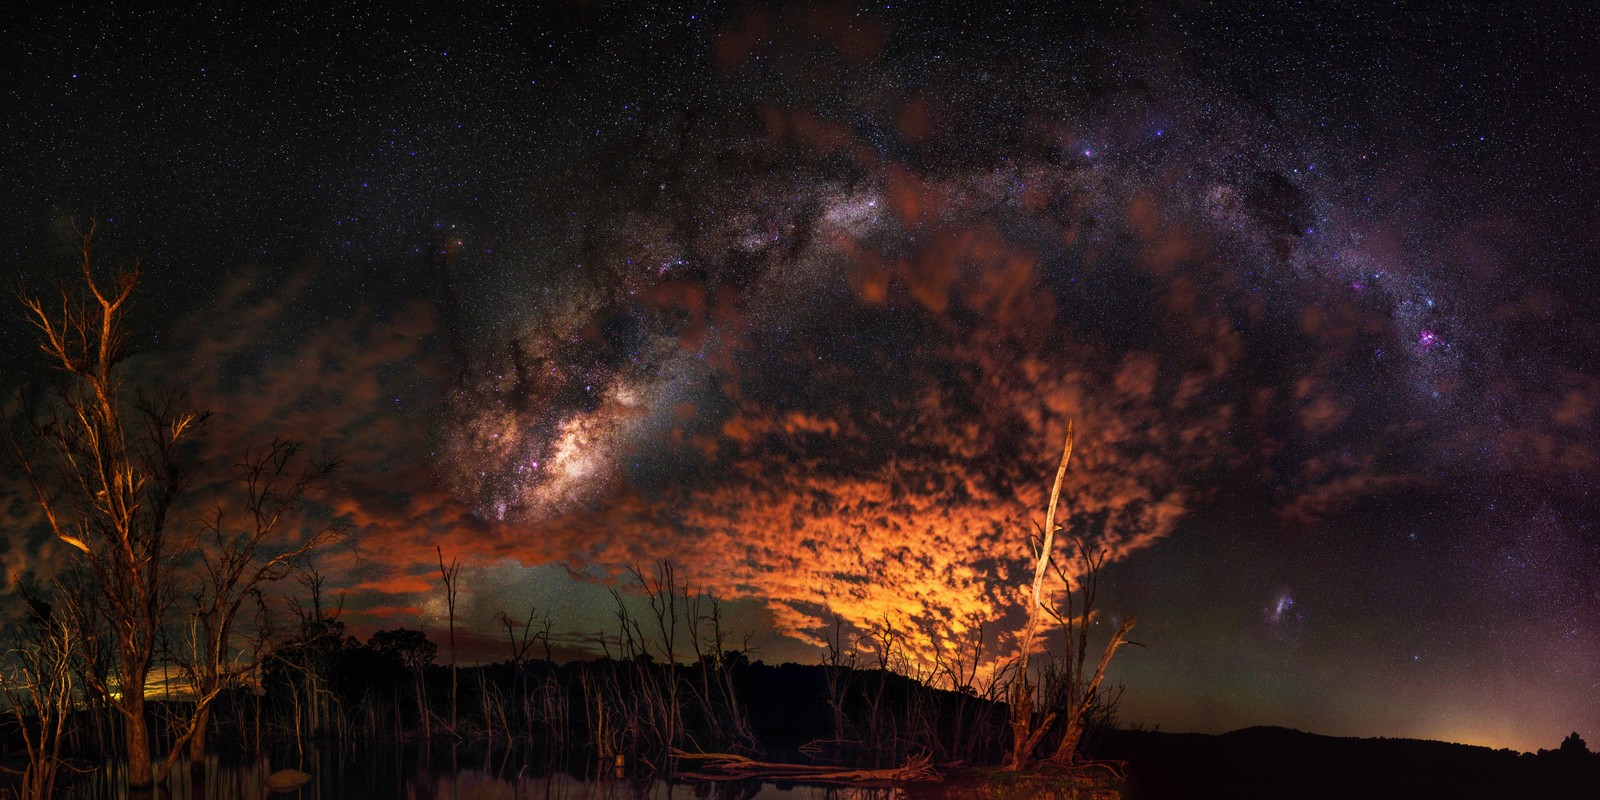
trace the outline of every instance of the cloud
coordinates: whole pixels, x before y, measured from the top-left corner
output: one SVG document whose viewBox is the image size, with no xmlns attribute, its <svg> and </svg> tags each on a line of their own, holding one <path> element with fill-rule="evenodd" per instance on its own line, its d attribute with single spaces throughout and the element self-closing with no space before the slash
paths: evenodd
<svg viewBox="0 0 1600 800">
<path fill-rule="evenodd" d="M 1126 351 L 1074 335 L 1041 268 L 1042 256 L 963 207 L 905 199 L 909 195 L 957 196 L 994 189 L 989 181 L 934 186 L 898 168 L 883 183 L 901 193 L 895 218 L 879 188 L 829 189 L 805 225 L 778 221 L 775 230 L 811 229 L 787 259 L 754 267 L 728 316 L 747 327 L 727 340 L 699 314 L 704 294 L 677 287 L 669 294 L 707 334 L 684 339 L 660 316 L 662 289 L 644 293 L 658 302 L 647 308 L 597 308 L 600 322 L 626 316 L 653 334 L 630 341 L 692 343 L 707 370 L 696 374 L 698 425 L 641 426 L 666 404 L 651 390 L 632 394 L 633 404 L 607 402 L 628 385 L 662 385 L 661 376 L 630 363 L 583 367 L 586 392 L 552 405 L 557 389 L 538 390 L 520 412 L 517 391 L 499 371 L 460 408 L 472 440 L 512 439 L 511 451 L 547 470 L 572 430 L 590 431 L 584 452 L 601 474 L 583 475 L 584 498 L 549 503 L 550 490 L 571 476 L 529 478 L 516 494 L 479 509 L 496 523 L 488 535 L 521 536 L 524 550 L 505 553 L 530 563 L 559 559 L 616 575 L 627 565 L 670 559 L 682 565 L 692 583 L 768 603 L 780 632 L 815 644 L 835 614 L 860 631 L 887 624 L 912 634 L 913 651 L 926 658 L 936 645 L 927 632 L 949 637 L 1017 613 L 1030 533 L 1039 522 L 1067 420 L 1076 420 L 1081 437 L 1064 496 L 1072 526 L 1117 560 L 1166 536 L 1202 489 L 1194 477 L 1224 459 L 1234 406 L 1210 401 L 1239 352 L 1236 338 L 1200 314 L 1175 313 L 1172 323 L 1216 338 L 1208 347 Z M 453 450 L 455 475 L 490 475 L 506 466 L 503 445 Z M 587 361 L 542 337 L 524 348 L 554 373 L 577 372 Z M 666 481 L 629 464 L 674 452 Z M 844 289 L 821 303 L 817 286 Z"/>
<path fill-rule="evenodd" d="M 443 299 L 400 290 L 328 319 L 312 317 L 328 278 L 305 269 L 274 285 L 247 271 L 177 332 L 195 398 L 219 410 L 212 450 L 219 458 L 285 433 L 347 460 L 341 484 L 322 502 L 363 531 L 361 547 L 323 557 L 353 591 L 351 610 L 375 621 L 411 607 L 436 616 L 436 545 L 469 564 L 563 565 L 575 579 L 617 582 L 626 566 L 671 558 L 693 583 L 766 607 L 779 633 L 816 643 L 835 614 L 860 631 L 893 624 L 921 655 L 980 623 L 1017 618 L 1029 548 L 1067 421 L 1081 432 L 1065 494 L 1068 524 L 1119 560 L 1157 543 L 1220 486 L 1245 485 L 1270 500 L 1282 525 L 1311 525 L 1374 498 L 1438 480 L 1433 464 L 1473 469 L 1476 442 L 1548 469 L 1593 472 L 1594 380 L 1577 367 L 1547 387 L 1500 365 L 1506 326 L 1547 314 L 1558 298 L 1514 305 L 1494 286 L 1507 257 L 1493 242 L 1505 223 L 1439 225 L 1400 171 L 1377 188 L 1312 167 L 1294 135 L 1241 109 L 1175 101 L 1103 115 L 1041 106 L 1015 142 L 979 142 L 959 102 L 934 90 L 860 104 L 754 103 L 718 125 L 694 125 L 667 179 L 574 200 L 574 231 L 536 236 L 527 253 L 481 264 L 464 248 L 444 261 L 495 296 Z M 815 46 L 869 64 L 879 47 L 872 30 L 844 31 L 832 11 L 805 18 L 807 42 L 772 41 L 773 18 L 753 10 L 721 35 L 716 63 L 729 74 Z M 1447 270 L 1446 256 L 1467 262 L 1468 277 Z"/>
</svg>

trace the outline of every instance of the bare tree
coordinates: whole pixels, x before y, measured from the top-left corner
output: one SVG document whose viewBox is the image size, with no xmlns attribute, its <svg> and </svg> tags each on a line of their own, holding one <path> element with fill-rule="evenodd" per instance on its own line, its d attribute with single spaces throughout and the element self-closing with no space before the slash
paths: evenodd
<svg viewBox="0 0 1600 800">
<path fill-rule="evenodd" d="M 130 790 L 143 791 L 166 777 L 186 746 L 193 762 L 202 762 L 211 703 L 229 681 L 252 669 L 264 654 L 235 646 L 236 621 L 242 605 L 266 584 L 282 579 L 308 554 L 343 534 L 348 526 L 339 521 L 307 526 L 292 515 L 296 508 L 335 468 L 331 462 L 299 468 L 299 444 L 282 440 L 257 453 L 247 452 L 238 470 L 243 509 L 230 512 L 221 504 L 186 535 L 173 523 L 200 466 L 191 446 L 209 415 L 185 410 L 182 393 L 152 394 L 127 388 L 123 380 L 128 304 L 141 275 L 138 263 L 120 269 L 108 279 L 95 276 L 92 225 L 80 238 L 81 288 L 61 285 L 51 300 L 22 293 L 25 315 L 58 379 L 55 401 L 48 411 L 27 406 L 7 431 L 11 454 L 30 484 L 52 533 L 81 552 L 77 557 L 90 579 L 81 581 L 73 603 L 82 651 L 100 653 L 100 638 L 108 631 L 116 680 L 96 669 L 78 670 L 87 697 L 105 699 L 122 717 Z M 187 650 L 174 657 L 190 683 L 193 702 L 165 759 L 154 764 L 145 712 L 145 686 L 173 603 L 186 592 L 195 603 Z M 184 574 L 173 566 L 198 552 L 200 579 L 186 590 Z"/>
<path fill-rule="evenodd" d="M 128 303 L 141 273 L 137 262 L 121 268 L 106 281 L 96 277 L 92 268 L 93 224 L 80 238 L 82 288 L 70 290 L 64 282 L 50 300 L 21 292 L 26 321 L 35 329 L 40 349 L 59 378 L 53 410 L 23 414 L 21 431 L 9 430 L 11 447 L 55 537 L 81 551 L 78 561 L 88 571 L 111 624 L 118 688 L 92 684 L 89 689 L 109 698 L 123 719 L 130 789 L 145 792 L 153 786 L 151 744 L 145 716 L 145 686 L 163 616 L 175 597 L 168 574 L 170 517 L 191 484 L 198 466 L 186 451 L 208 415 L 185 410 L 180 393 L 156 395 L 128 391 L 122 379 Z"/>
<path fill-rule="evenodd" d="M 1059 716 L 1062 731 L 1048 759 L 1058 765 L 1069 766 L 1076 762 L 1079 748 L 1091 720 L 1098 714 L 1106 714 L 1115 707 L 1121 692 L 1104 693 L 1100 690 L 1111 658 L 1124 644 L 1136 644 L 1127 639 L 1136 621 L 1130 616 L 1123 619 L 1108 641 L 1092 675 L 1086 671 L 1089 648 L 1089 630 L 1094 617 L 1099 572 L 1107 556 L 1106 551 L 1092 552 L 1082 538 L 1074 538 L 1076 577 L 1070 580 L 1065 569 L 1053 560 L 1052 567 L 1061 581 L 1071 587 L 1063 593 L 1064 609 L 1048 603 L 1045 610 L 1059 624 L 1064 636 L 1064 653 L 1045 673 L 1041 689 L 1044 704 Z"/>
<path fill-rule="evenodd" d="M 221 690 L 238 677 L 251 673 L 271 654 L 261 641 L 246 650 L 235 646 L 236 623 L 247 598 L 258 597 L 262 586 L 287 578 L 311 554 L 343 537 L 351 527 L 343 519 L 311 524 L 293 516 L 308 494 L 324 483 L 338 465 L 330 460 L 296 467 L 301 446 L 296 442 L 278 439 L 262 452 L 247 452 L 238 466 L 243 508 L 232 513 L 219 503 L 204 522 L 203 546 L 200 550 L 200 580 L 191 593 L 195 608 L 188 652 L 179 660 L 193 693 L 193 712 L 167 758 L 161 772 L 169 770 L 187 740 L 191 769 L 203 766 L 211 704 Z M 299 525 L 298 533 L 284 532 L 285 525 Z"/>
<path fill-rule="evenodd" d="M 297 747 L 305 733 L 316 733 L 342 719 L 342 714 L 335 713 L 339 698 L 330 687 L 339 651 L 346 646 L 344 622 L 342 618 L 344 599 L 342 593 L 331 607 L 323 599 L 325 578 L 308 562 L 300 571 L 296 581 L 305 589 L 307 602 L 292 596 L 289 603 L 291 613 L 298 623 L 296 632 L 286 641 L 281 640 L 271 645 L 263 665 L 272 668 L 267 671 L 269 682 L 274 671 L 279 675 L 294 707 L 293 722 Z M 271 633 L 258 626 L 256 637 L 263 640 Z"/>
<path fill-rule="evenodd" d="M 521 724 L 525 730 L 534 720 L 534 710 L 527 679 L 529 652 L 535 643 L 541 644 L 545 658 L 540 670 L 544 679 L 539 687 L 545 702 L 544 712 L 553 711 L 549 703 L 562 693 L 554 687 L 554 670 L 551 637 L 556 622 L 548 610 L 539 616 L 536 608 L 531 607 L 519 633 L 513 619 L 504 611 L 498 612 L 496 618 L 506 628 L 513 676 L 512 692 L 521 712 Z M 549 732 L 558 736 L 561 730 L 550 725 Z M 541 627 L 535 631 L 532 625 L 537 617 Z M 546 724 L 550 723 L 554 715 L 546 713 Z"/>
<path fill-rule="evenodd" d="M 1054 718 L 1047 717 L 1043 721 L 1034 719 L 1034 696 L 1036 688 L 1029 680 L 1028 664 L 1038 633 L 1039 624 L 1045 613 L 1044 587 L 1056 530 L 1055 519 L 1063 479 L 1069 464 L 1074 442 L 1074 425 L 1069 421 L 1063 452 L 1051 491 L 1042 541 L 1036 560 L 1027 620 L 1024 631 L 1010 699 L 1013 735 L 1013 747 L 1009 768 L 1020 769 L 1028 764 L 1033 750 Z"/>
<path fill-rule="evenodd" d="M 0 691 L 20 732 L 26 752 L 26 764 L 23 770 L 0 768 L 21 776 L 20 796 L 26 800 L 48 800 L 53 794 L 57 775 L 63 762 L 60 753 L 72 704 L 73 688 L 73 664 L 77 639 L 72 625 L 44 599 L 25 592 L 27 608 L 23 622 L 18 628 L 11 664 L 0 670 Z"/>
<path fill-rule="evenodd" d="M 457 696 L 458 682 L 454 625 L 458 585 L 457 581 L 460 568 L 459 561 L 454 558 L 447 567 L 443 560 L 441 546 L 436 545 L 441 577 L 446 590 L 448 614 L 448 623 L 451 664 L 451 713 L 450 726 L 452 734 L 457 733 Z"/>
<path fill-rule="evenodd" d="M 1093 613 L 1095 583 L 1105 555 L 1092 556 L 1081 540 L 1076 543 L 1080 572 L 1077 578 L 1080 602 L 1074 615 L 1071 587 L 1073 582 L 1053 558 L 1054 539 L 1059 529 L 1055 519 L 1062 485 L 1074 445 L 1074 425 L 1069 422 L 1062 454 L 1052 488 L 1044 526 L 1037 551 L 1028 614 L 1010 694 L 1012 737 L 1012 749 L 1008 769 L 1024 769 L 1034 764 L 1034 753 L 1054 724 L 1060 721 L 1061 736 L 1048 760 L 1060 765 L 1072 765 L 1091 713 L 1103 705 L 1100 687 L 1112 656 L 1124 644 L 1135 623 L 1133 616 L 1125 617 L 1107 643 L 1093 677 L 1085 680 L 1084 668 L 1087 651 L 1087 628 Z M 1067 651 L 1062 665 L 1046 671 L 1046 692 L 1031 679 L 1028 665 L 1031 654 L 1040 635 L 1040 624 L 1047 615 L 1058 621 L 1064 630 Z M 1045 587 L 1047 575 L 1053 567 L 1060 581 L 1069 585 L 1066 610 L 1058 609 L 1049 598 Z"/>
<path fill-rule="evenodd" d="M 545 660 L 550 662 L 552 645 L 550 639 L 554 626 L 554 619 L 548 611 L 537 617 L 541 624 L 540 630 L 535 630 L 531 627 L 537 616 L 537 607 L 531 607 L 519 633 L 516 629 L 514 621 L 506 611 L 497 612 L 496 618 L 507 630 L 512 666 L 520 668 L 528 659 L 528 654 L 533 644 L 537 643 L 541 644 L 545 653 Z"/>
</svg>

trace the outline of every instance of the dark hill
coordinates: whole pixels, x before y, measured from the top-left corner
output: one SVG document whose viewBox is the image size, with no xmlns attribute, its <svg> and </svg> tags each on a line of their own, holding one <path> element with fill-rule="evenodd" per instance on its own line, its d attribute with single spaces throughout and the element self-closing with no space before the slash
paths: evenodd
<svg viewBox="0 0 1600 800">
<path fill-rule="evenodd" d="M 1130 762 L 1131 799 L 1175 798 L 1600 798 L 1600 757 L 1587 752 L 1543 751 L 1536 755 L 1476 746 L 1410 739 L 1329 737 L 1278 727 L 1253 727 L 1218 735 L 1128 731 L 1106 732 L 1100 742 L 1099 756 Z"/>
</svg>

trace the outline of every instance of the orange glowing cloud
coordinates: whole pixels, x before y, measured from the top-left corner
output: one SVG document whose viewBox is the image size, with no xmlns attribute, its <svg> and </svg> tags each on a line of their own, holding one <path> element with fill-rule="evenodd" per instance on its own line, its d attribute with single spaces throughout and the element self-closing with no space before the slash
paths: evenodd
<svg viewBox="0 0 1600 800">
<path fill-rule="evenodd" d="M 836 614 L 858 633 L 887 625 L 907 634 L 913 659 L 985 625 L 1018 618 L 1030 546 L 1067 421 L 1081 432 L 1064 495 L 1065 525 L 1117 561 L 1165 538 L 1225 473 L 1269 480 L 1280 520 L 1305 525 L 1369 497 L 1419 484 L 1416 472 L 1339 439 L 1371 422 L 1339 376 L 1392 328 L 1345 295 L 1277 309 L 1231 261 L 1231 246 L 1281 255 L 1293 246 L 1280 220 L 1263 226 L 1248 189 L 1219 183 L 1192 197 L 1113 173 L 1109 158 L 1061 166 L 1023 158 L 984 169 L 935 175 L 890 162 L 836 115 L 768 105 L 759 109 L 770 140 L 753 139 L 749 179 L 708 176 L 702 225 L 638 212 L 608 220 L 582 270 L 538 276 L 539 302 L 504 327 L 506 340 L 459 354 L 444 346 L 454 321 L 421 301 L 307 330 L 293 324 L 295 300 L 314 290 L 304 273 L 271 294 L 242 279 L 220 301 L 238 327 L 197 322 L 188 328 L 196 395 L 226 407 L 218 453 L 284 430 L 351 460 L 326 510 L 361 529 L 361 545 L 319 560 L 357 594 L 350 608 L 378 621 L 410 608 L 431 619 L 439 614 L 435 546 L 468 564 L 564 565 L 575 579 L 617 582 L 628 566 L 672 559 L 693 584 L 765 608 L 779 634 L 816 644 Z M 722 34 L 716 59 L 727 70 L 774 53 L 771 15 L 753 10 Z M 1495 437 L 1498 446 L 1566 466 L 1593 455 L 1532 426 Z M 1551 426 L 1584 431 L 1594 426 L 1593 386 L 1577 379 L 1545 405 Z M 1271 322 L 1275 345 L 1307 350 L 1294 370 L 1257 374 L 1260 325 Z M 826 46 L 871 58 L 871 31 L 834 40 L 841 22 L 830 11 L 806 17 Z M 913 140 L 930 135 L 929 98 L 884 98 Z M 1377 231 L 1360 257 L 1385 266 L 1405 256 L 1400 242 Z M 1397 420 L 1365 437 L 1414 437 L 1415 420 Z M 792 159 L 819 170 L 787 179 L 770 165 Z M 1423 377 L 1447 389 L 1459 379 L 1442 370 Z M 1313 274 L 1308 295 L 1329 284 Z"/>
<path fill-rule="evenodd" d="M 1154 361 L 1137 357 L 1088 369 L 1070 364 L 1102 361 L 1085 350 L 1050 358 L 1024 353 L 995 358 L 1011 346 L 1003 337 L 982 336 L 967 342 L 946 342 L 939 356 L 954 369 L 969 369 L 980 396 L 924 385 L 893 404 L 893 419 L 882 419 L 883 411 L 837 407 L 828 414 L 787 412 L 748 398 L 720 430 L 716 451 L 724 463 L 705 479 L 649 499 L 632 492 L 602 511 L 550 519 L 530 527 L 522 560 L 565 558 L 618 571 L 625 565 L 669 558 L 681 564 L 689 581 L 731 596 L 765 600 L 781 633 L 817 644 L 835 614 L 861 632 L 885 625 L 905 633 L 912 658 L 927 658 L 948 639 L 962 637 L 979 625 L 1009 618 L 1020 607 L 1029 532 L 1043 513 L 1052 441 L 1063 435 L 1067 418 L 1076 419 L 1082 434 L 1064 500 L 1070 529 L 1089 538 L 1115 561 L 1166 536 L 1194 494 L 1179 473 L 1219 436 L 1231 417 L 1227 409 L 1172 414 L 1172 391 L 1185 382 L 1158 378 Z"/>
</svg>

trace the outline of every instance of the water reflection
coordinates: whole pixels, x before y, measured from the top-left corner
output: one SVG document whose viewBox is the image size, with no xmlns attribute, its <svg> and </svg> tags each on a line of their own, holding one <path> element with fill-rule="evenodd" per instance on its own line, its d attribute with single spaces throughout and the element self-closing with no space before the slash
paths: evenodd
<svg viewBox="0 0 1600 800">
<path fill-rule="evenodd" d="M 203 775 L 176 774 L 168 784 L 159 788 L 155 800 L 572 800 L 592 798 L 599 800 L 903 800 L 909 796 L 902 789 L 830 787 L 756 781 L 678 782 L 617 776 L 612 767 L 592 769 L 576 758 L 556 759 L 510 747 L 362 747 L 346 751 L 307 748 L 258 757 L 210 756 Z M 125 766 L 120 762 L 110 762 L 68 786 L 62 796 L 76 800 L 127 800 Z M 286 793 L 269 793 L 266 784 L 267 775 L 284 768 L 303 770 L 313 776 L 308 784 Z"/>
</svg>

